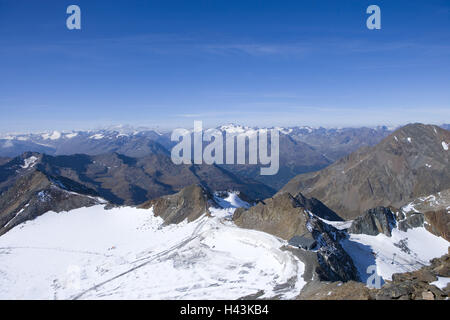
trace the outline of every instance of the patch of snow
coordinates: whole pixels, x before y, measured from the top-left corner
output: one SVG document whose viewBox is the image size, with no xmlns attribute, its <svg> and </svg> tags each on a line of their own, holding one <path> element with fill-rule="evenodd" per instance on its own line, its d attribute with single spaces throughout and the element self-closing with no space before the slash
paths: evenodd
<svg viewBox="0 0 450 320">
<path fill-rule="evenodd" d="M 278 127 L 273 128 L 275 129 L 282 133 L 283 134 L 287 135 L 291 133 L 292 133 L 293 129 L 291 128 L 286 128 Z"/>
<path fill-rule="evenodd" d="M 447 286 L 450 282 L 450 278 L 448 277 L 438 277 L 438 280 L 430 283 L 430 285 L 434 285 L 440 289 L 442 290 L 447 287 Z"/>
<path fill-rule="evenodd" d="M 432 166 L 430 164 L 426 163 L 425 165 L 427 168 L 431 168 Z"/>
<path fill-rule="evenodd" d="M 408 137 L 407 140 L 410 144 L 412 141 L 411 137 Z"/>
<path fill-rule="evenodd" d="M 448 145 L 445 141 L 442 141 L 442 146 L 445 151 L 448 151 L 449 147 L 449 143 Z"/>
<path fill-rule="evenodd" d="M 301 129 L 306 130 L 309 132 L 307 133 L 312 133 L 313 131 L 313 129 L 311 127 L 307 126 L 302 126 L 298 128 Z"/>
<path fill-rule="evenodd" d="M 36 163 L 38 159 L 37 157 L 33 156 L 30 157 L 26 159 L 24 159 L 24 165 L 21 165 L 21 166 L 23 169 L 32 168 Z"/>
<path fill-rule="evenodd" d="M 408 272 L 417 270 L 428 264 L 431 259 L 442 256 L 447 253 L 450 243 L 441 237 L 436 236 L 429 232 L 423 227 L 410 229 L 405 232 L 396 229 L 392 230 L 392 236 L 388 238 L 385 234 L 380 234 L 376 236 L 371 236 L 363 234 L 350 234 L 349 238 L 341 242 L 344 248 L 354 261 L 363 282 L 365 282 L 369 276 L 366 272 L 368 266 L 372 265 L 376 265 L 378 274 L 385 280 L 391 280 L 392 274 Z M 405 246 L 402 250 L 400 244 L 404 244 Z"/>
<path fill-rule="evenodd" d="M 16 217 L 20 215 L 25 209 L 26 208 L 29 206 L 29 203 L 27 204 L 19 211 L 15 214 L 13 218 L 8 221 L 8 223 L 7 223 L 2 227 L 5 228 L 9 225 L 10 225 L 11 222 L 16 219 Z"/>
<path fill-rule="evenodd" d="M 41 135 L 41 137 L 45 140 L 56 140 L 60 138 L 61 138 L 62 134 L 61 133 L 57 131 L 53 131 L 52 134 L 46 133 Z"/>
<path fill-rule="evenodd" d="M 317 216 L 316 216 L 317 218 L 330 225 L 339 230 L 349 229 L 353 222 L 353 220 L 345 221 L 330 221 Z"/>
<path fill-rule="evenodd" d="M 226 132 L 228 134 L 250 134 L 250 135 L 259 133 L 258 132 L 258 130 L 253 129 L 249 127 L 239 126 L 241 125 L 228 124 L 230 125 L 224 125 L 220 127 L 219 126 L 219 130 Z"/>
<path fill-rule="evenodd" d="M 77 134 L 79 133 L 73 132 L 75 133 L 66 134 L 65 137 L 69 139 L 71 139 L 79 135 Z"/>
<path fill-rule="evenodd" d="M 90 135 L 89 139 L 93 139 L 97 140 L 105 138 L 104 137 L 104 135 L 102 134 L 95 134 L 91 136 Z"/>
<path fill-rule="evenodd" d="M 412 202 L 402 207 L 401 210 L 406 213 L 413 212 L 419 213 L 419 212 L 416 208 L 415 210 L 414 203 Z"/>
</svg>

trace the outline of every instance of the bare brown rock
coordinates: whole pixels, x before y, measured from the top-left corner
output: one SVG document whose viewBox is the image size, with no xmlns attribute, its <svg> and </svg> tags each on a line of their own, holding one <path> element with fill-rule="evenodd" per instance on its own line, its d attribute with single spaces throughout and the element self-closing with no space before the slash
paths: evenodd
<svg viewBox="0 0 450 320">
<path fill-rule="evenodd" d="M 431 211 L 424 213 L 427 224 L 425 224 L 426 229 L 430 232 L 436 235 L 440 236 L 450 242 L 450 215 L 447 209 L 443 209 L 436 211 Z"/>
</svg>

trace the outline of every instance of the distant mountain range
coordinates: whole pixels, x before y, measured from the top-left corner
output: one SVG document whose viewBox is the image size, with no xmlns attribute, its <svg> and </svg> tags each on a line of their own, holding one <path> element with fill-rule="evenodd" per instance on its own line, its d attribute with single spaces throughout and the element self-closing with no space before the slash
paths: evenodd
<svg viewBox="0 0 450 320">
<path fill-rule="evenodd" d="M 302 127 L 280 128 L 280 168 L 278 174 L 271 176 L 260 176 L 260 166 L 250 165 L 222 165 L 225 169 L 237 175 L 259 181 L 274 189 L 278 190 L 292 178 L 298 174 L 320 170 L 342 157 L 362 147 L 375 145 L 390 133 L 391 129 L 382 126 L 374 128 L 351 128 L 333 129 Z M 54 156 L 63 155 L 85 154 L 93 156 L 111 153 L 117 153 L 129 157 L 140 158 L 152 155 L 170 155 L 170 150 L 177 143 L 170 140 L 171 133 L 142 128 L 136 129 L 129 127 L 113 127 L 108 129 L 89 131 L 62 132 L 56 131 L 39 134 L 11 134 L 0 136 L 0 157 L 11 158 L 18 156 L 25 152 L 36 152 Z M 223 134 L 227 132 L 242 133 L 259 129 L 231 124 L 217 127 Z M 8 160 L 0 158 L 0 164 Z"/>
</svg>

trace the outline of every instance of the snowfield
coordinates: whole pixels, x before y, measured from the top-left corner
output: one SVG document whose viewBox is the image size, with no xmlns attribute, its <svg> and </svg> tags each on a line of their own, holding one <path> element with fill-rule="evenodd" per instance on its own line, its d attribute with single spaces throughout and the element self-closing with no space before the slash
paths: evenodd
<svg viewBox="0 0 450 320">
<path fill-rule="evenodd" d="M 238 228 L 228 219 L 237 206 L 244 203 L 231 193 L 223 202 L 224 209 L 213 209 L 211 217 L 204 216 L 194 222 L 163 226 L 163 219 L 153 216 L 153 211 L 128 207 L 121 207 L 107 210 L 101 205 L 61 213 L 49 212 L 33 220 L 20 225 L 0 237 L 0 299 L 234 299 L 264 291 L 263 297 L 294 298 L 305 284 L 303 279 L 304 265 L 294 255 L 280 249 L 286 242 L 266 233 Z"/>
<path fill-rule="evenodd" d="M 450 243 L 441 237 L 436 236 L 429 232 L 423 227 L 410 229 L 405 232 L 393 228 L 391 237 L 381 234 L 373 236 L 362 234 L 350 234 L 350 237 L 342 242 L 343 247 L 352 258 L 364 283 L 371 274 L 367 274 L 367 268 L 371 265 L 376 265 L 377 270 L 377 274 L 385 280 L 391 280 L 392 274 L 408 272 L 417 270 L 426 265 L 430 265 L 429 261 L 434 258 L 439 257 L 447 253 Z"/>
</svg>

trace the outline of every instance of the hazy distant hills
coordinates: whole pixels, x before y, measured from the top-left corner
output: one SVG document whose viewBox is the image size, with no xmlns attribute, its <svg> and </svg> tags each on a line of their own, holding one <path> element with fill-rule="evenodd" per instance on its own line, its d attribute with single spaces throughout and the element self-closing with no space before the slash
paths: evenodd
<svg viewBox="0 0 450 320">
<path fill-rule="evenodd" d="M 81 154 L 94 155 L 115 152 L 130 156 L 139 157 L 151 154 L 168 154 L 168 150 L 158 142 L 166 140 L 171 138 L 165 138 L 160 134 L 152 130 L 137 131 L 107 130 L 98 130 L 96 131 L 81 131 L 65 133 L 54 131 L 50 133 L 38 134 L 28 134 L 6 135 L 0 138 L 0 156 L 9 157 L 14 157 L 28 151 L 34 152 L 45 153 L 51 155 L 62 155 Z"/>
<path fill-rule="evenodd" d="M 318 198 L 333 210 L 346 219 L 354 218 L 366 210 L 378 206 L 392 206 L 399 207 L 420 196 L 425 196 L 450 188 L 450 153 L 449 149 L 450 139 L 450 132 L 437 126 L 418 124 L 410 124 L 395 131 L 374 147 L 364 147 L 353 153 L 339 160 L 321 171 L 300 175 L 291 180 L 279 193 L 288 192 L 294 195 L 301 191 L 305 196 Z"/>
</svg>

